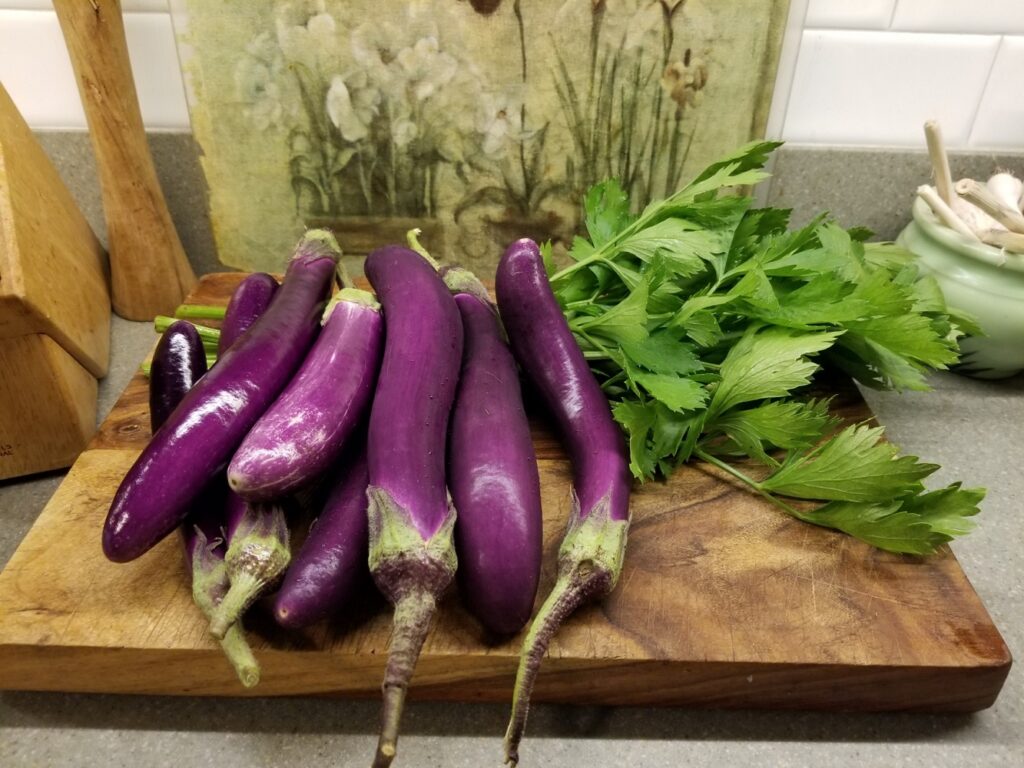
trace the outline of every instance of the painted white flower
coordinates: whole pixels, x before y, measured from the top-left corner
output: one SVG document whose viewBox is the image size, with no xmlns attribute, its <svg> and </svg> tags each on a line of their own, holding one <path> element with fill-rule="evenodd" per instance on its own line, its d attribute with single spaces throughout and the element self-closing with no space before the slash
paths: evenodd
<svg viewBox="0 0 1024 768">
<path fill-rule="evenodd" d="M 400 50 L 397 55 L 397 61 L 416 99 L 422 101 L 428 98 L 451 80 L 459 65 L 453 56 L 440 51 L 437 37 L 425 37 L 420 39 L 412 46 Z"/>
<path fill-rule="evenodd" d="M 417 138 L 418 132 L 417 125 L 411 120 L 407 118 L 400 118 L 392 122 L 391 129 L 392 140 L 397 148 L 406 148 L 413 140 Z"/>
<path fill-rule="evenodd" d="M 326 98 L 326 107 L 330 120 L 339 130 L 345 140 L 354 143 L 366 138 L 369 133 L 369 126 L 373 113 L 364 111 L 361 115 L 354 105 L 348 88 L 344 80 L 339 74 L 332 79 Z"/>
<path fill-rule="evenodd" d="M 276 35 L 278 44 L 284 56 L 288 61 L 300 64 L 313 72 L 318 70 L 328 72 L 340 66 L 340 51 L 337 30 L 338 26 L 333 16 L 326 12 L 316 12 L 298 24 L 289 23 L 290 18 L 279 16 L 276 22 Z"/>
<path fill-rule="evenodd" d="M 479 101 L 476 129 L 483 137 L 482 147 L 485 153 L 492 156 L 500 154 L 505 151 L 508 141 L 522 138 L 521 110 L 522 102 L 506 92 L 484 93 Z"/>
</svg>

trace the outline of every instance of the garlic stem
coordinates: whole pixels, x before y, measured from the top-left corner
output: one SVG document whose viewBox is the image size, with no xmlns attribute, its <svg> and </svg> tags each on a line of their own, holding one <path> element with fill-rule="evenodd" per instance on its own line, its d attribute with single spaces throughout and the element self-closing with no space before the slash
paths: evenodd
<svg viewBox="0 0 1024 768">
<path fill-rule="evenodd" d="M 979 242 L 979 238 L 954 212 L 939 196 L 933 188 L 927 185 L 923 185 L 917 188 L 917 194 L 931 209 L 940 221 L 950 228 L 972 241 Z"/>
<path fill-rule="evenodd" d="M 1024 254 L 1024 235 L 1019 233 L 996 230 L 989 230 L 981 234 L 982 241 L 990 245 L 1020 254 Z"/>
<path fill-rule="evenodd" d="M 1012 232 L 1024 234 L 1024 215 L 1017 211 L 1004 205 L 994 193 L 985 186 L 971 179 L 962 179 L 955 185 L 955 191 L 965 199 L 983 211 Z"/>
<path fill-rule="evenodd" d="M 947 153 L 944 144 L 940 127 L 937 121 L 929 120 L 924 125 L 924 130 L 935 181 L 935 188 L 942 201 L 949 205 L 954 200 L 954 190 Z"/>
</svg>

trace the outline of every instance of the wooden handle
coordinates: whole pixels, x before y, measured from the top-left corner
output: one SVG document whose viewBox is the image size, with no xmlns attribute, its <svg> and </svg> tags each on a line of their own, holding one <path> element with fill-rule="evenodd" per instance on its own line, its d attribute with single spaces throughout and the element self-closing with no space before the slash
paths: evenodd
<svg viewBox="0 0 1024 768">
<path fill-rule="evenodd" d="M 158 314 L 172 314 L 197 281 L 171 220 L 148 146 L 132 76 L 119 0 L 54 0 L 54 5 L 72 61 L 92 139 L 99 175 L 107 224 L 114 311 L 130 320 L 150 320 Z"/>
</svg>

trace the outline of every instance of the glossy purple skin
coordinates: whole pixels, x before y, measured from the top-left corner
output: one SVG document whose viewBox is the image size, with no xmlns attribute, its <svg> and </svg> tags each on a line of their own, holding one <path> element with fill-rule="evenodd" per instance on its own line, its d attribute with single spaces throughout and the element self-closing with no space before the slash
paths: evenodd
<svg viewBox="0 0 1024 768">
<path fill-rule="evenodd" d="M 207 369 L 206 359 L 201 340 L 194 326 L 184 321 L 179 321 L 172 324 L 163 334 L 153 355 L 149 382 L 151 431 L 155 434 Z M 216 478 L 198 500 L 182 527 L 186 557 L 190 570 L 199 540 L 196 528 L 202 531 L 208 543 L 220 538 L 220 515 L 225 487 Z"/>
<path fill-rule="evenodd" d="M 155 434 L 207 369 L 207 363 L 201 339 L 194 325 L 185 321 L 176 321 L 170 325 L 162 335 L 153 354 L 149 382 L 149 396 L 151 431 Z"/>
<path fill-rule="evenodd" d="M 335 258 L 325 247 L 305 242 L 290 262 L 283 286 L 268 310 L 193 388 L 129 470 L 114 498 L 104 526 L 102 545 L 105 555 L 114 562 L 127 562 L 143 554 L 180 524 L 208 482 L 225 468 L 230 457 L 254 423 L 264 413 L 295 372 L 319 331 L 319 320 L 335 268 Z"/>
<path fill-rule="evenodd" d="M 223 355 L 234 343 L 268 308 L 279 287 L 277 282 L 271 275 L 264 273 L 252 273 L 242 280 L 233 292 L 226 310 L 218 343 L 218 354 Z"/>
<path fill-rule="evenodd" d="M 324 506 L 297 555 L 293 558 L 274 603 L 274 614 L 278 623 L 288 628 L 301 628 L 330 617 L 349 601 L 367 575 L 368 539 L 367 499 L 368 471 L 364 447 L 360 446 L 352 455 L 351 461 L 342 471 L 340 481 L 331 489 Z"/>
<path fill-rule="evenodd" d="M 521 239 L 509 246 L 499 263 L 496 278 L 497 303 L 515 357 L 538 391 L 556 422 L 573 464 L 574 486 L 580 505 L 580 518 L 586 518 L 598 503 L 607 498 L 610 504 L 610 517 L 614 520 L 628 520 L 631 483 L 624 436 L 613 419 L 607 399 L 590 370 L 551 289 L 537 245 L 532 240 Z"/>
<path fill-rule="evenodd" d="M 424 541 L 435 534 L 449 513 L 445 480 L 445 450 L 448 421 L 458 379 L 463 343 L 461 319 L 453 298 L 434 268 L 420 255 L 402 246 L 388 246 L 372 252 L 366 259 L 365 272 L 383 308 L 386 326 L 385 349 L 370 416 L 367 447 L 370 485 L 384 490 L 409 513 Z"/>
<path fill-rule="evenodd" d="M 384 342 L 383 317 L 378 309 L 351 301 L 340 301 L 334 307 L 317 340 L 289 385 L 249 432 L 232 459 L 228 469 L 228 482 L 234 491 L 250 501 L 265 501 L 279 498 L 311 483 L 336 463 L 354 429 L 363 419 L 372 397 Z"/>
<path fill-rule="evenodd" d="M 524 410 L 515 361 L 504 340 L 495 310 L 475 296 L 462 292 L 454 297 L 462 318 L 465 345 L 459 385 L 452 414 L 448 456 L 448 483 L 458 515 L 454 532 L 461 589 L 472 612 L 488 630 L 499 635 L 514 634 L 530 619 L 539 579 L 542 555 L 542 520 L 539 475 L 527 417 Z"/>
</svg>

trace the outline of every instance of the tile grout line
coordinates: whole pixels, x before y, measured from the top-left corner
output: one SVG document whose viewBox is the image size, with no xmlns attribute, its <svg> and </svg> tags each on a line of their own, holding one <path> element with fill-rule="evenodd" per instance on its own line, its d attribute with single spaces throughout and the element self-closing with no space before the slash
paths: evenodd
<svg viewBox="0 0 1024 768">
<path fill-rule="evenodd" d="M 976 125 L 976 121 L 989 86 L 1000 52 L 1003 47 L 1005 36 L 1000 36 L 999 41 L 993 54 L 989 69 L 987 73 L 970 118 L 970 129 L 967 137 L 965 147 L 972 147 L 972 139 L 975 133 Z"/>
</svg>

